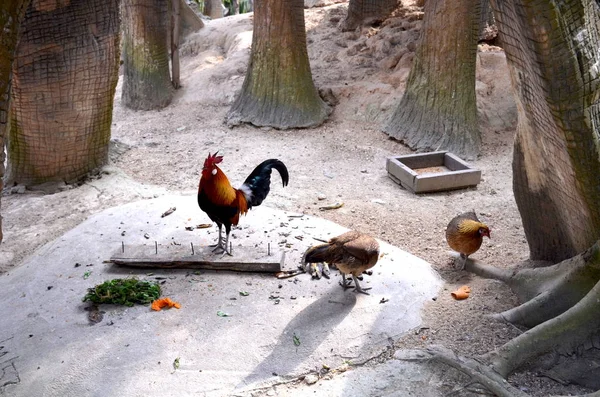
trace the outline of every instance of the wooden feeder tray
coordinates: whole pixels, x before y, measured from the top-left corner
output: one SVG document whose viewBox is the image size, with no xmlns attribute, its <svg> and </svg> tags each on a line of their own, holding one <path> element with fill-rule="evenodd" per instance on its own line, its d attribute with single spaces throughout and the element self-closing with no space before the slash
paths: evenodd
<svg viewBox="0 0 600 397">
<path fill-rule="evenodd" d="M 386 164 L 387 171 L 390 178 L 405 188 L 415 193 L 421 193 L 442 191 L 458 189 L 477 185 L 481 179 L 481 171 L 472 167 L 467 163 L 450 152 L 444 151 L 398 156 L 388 157 Z"/>
</svg>

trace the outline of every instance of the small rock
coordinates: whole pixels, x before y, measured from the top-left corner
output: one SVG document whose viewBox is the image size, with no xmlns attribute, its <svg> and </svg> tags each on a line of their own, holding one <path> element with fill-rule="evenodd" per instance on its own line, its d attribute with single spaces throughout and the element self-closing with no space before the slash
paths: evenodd
<svg viewBox="0 0 600 397">
<path fill-rule="evenodd" d="M 144 236 L 144 238 L 149 239 L 150 237 L 151 236 L 147 233 L 145 233 Z"/>
<path fill-rule="evenodd" d="M 317 197 L 318 199 L 319 200 L 325 200 L 327 198 L 325 194 L 320 193 L 320 195 L 319 193 Z"/>
<path fill-rule="evenodd" d="M 305 376 L 305 383 L 309 385 L 315 384 L 318 380 L 318 376 L 317 376 L 313 374 L 308 374 L 310 375 Z"/>
<path fill-rule="evenodd" d="M 26 190 L 26 189 L 25 185 L 18 185 L 12 188 L 11 187 L 10 193 L 13 194 L 24 194 Z"/>
</svg>

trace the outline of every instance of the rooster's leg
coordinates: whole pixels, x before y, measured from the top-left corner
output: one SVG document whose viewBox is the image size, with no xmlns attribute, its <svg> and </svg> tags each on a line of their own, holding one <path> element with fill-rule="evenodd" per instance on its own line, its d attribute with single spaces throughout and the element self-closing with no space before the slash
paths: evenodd
<svg viewBox="0 0 600 397">
<path fill-rule="evenodd" d="M 227 230 L 226 235 L 224 246 L 222 247 L 223 249 L 223 256 L 226 254 L 230 256 L 233 256 L 230 250 L 229 249 L 229 242 L 230 230 Z"/>
<path fill-rule="evenodd" d="M 214 247 L 213 252 L 220 250 L 225 251 L 225 248 L 223 244 L 222 233 L 222 224 L 218 224 L 219 232 L 219 234 L 217 244 L 213 245 L 210 246 L 213 247 Z"/>
<path fill-rule="evenodd" d="M 468 255 L 462 254 L 461 252 L 460 257 L 462 260 L 463 258 L 462 264 L 459 269 L 460 270 L 464 270 L 466 266 L 467 258 L 468 260 Z"/>
<path fill-rule="evenodd" d="M 367 295 L 371 295 L 367 292 L 366 291 L 371 289 L 370 287 L 368 288 L 361 288 L 359 282 L 359 281 L 356 276 L 352 275 L 353 278 L 356 286 L 354 290 L 356 292 L 362 293 Z"/>
<path fill-rule="evenodd" d="M 345 289 L 351 288 L 350 282 L 349 284 L 347 281 L 345 275 L 343 272 L 340 272 L 340 273 L 342 277 L 342 282 L 340 282 L 340 285 Z"/>
</svg>

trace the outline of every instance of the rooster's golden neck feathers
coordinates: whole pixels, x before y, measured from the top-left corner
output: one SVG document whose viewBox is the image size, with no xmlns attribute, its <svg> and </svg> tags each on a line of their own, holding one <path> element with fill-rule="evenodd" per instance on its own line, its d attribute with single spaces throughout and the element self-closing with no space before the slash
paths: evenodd
<svg viewBox="0 0 600 397">
<path fill-rule="evenodd" d="M 480 229 L 488 230 L 488 226 L 480 222 L 474 220 L 468 219 L 464 219 L 458 226 L 459 233 L 470 234 L 474 235 L 478 233 Z"/>
<path fill-rule="evenodd" d="M 204 191 L 216 202 L 228 205 L 232 203 L 236 198 L 236 190 L 231 185 L 227 177 L 218 166 L 214 165 L 211 173 L 204 174 L 200 180 L 199 190 Z"/>
</svg>

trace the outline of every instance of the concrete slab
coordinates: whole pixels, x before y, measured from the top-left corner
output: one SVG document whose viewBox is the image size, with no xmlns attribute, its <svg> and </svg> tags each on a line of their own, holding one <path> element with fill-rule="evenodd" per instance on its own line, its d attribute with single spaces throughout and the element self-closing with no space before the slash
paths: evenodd
<svg viewBox="0 0 600 397">
<path fill-rule="evenodd" d="M 214 243 L 217 236 L 216 227 L 187 231 L 185 227 L 209 222 L 207 216 L 198 209 L 194 196 L 166 196 L 113 208 L 97 214 L 41 249 L 21 266 L 0 278 L 0 319 L 0 365 L 3 369 L 0 388 L 6 396 L 101 396 L 176 395 L 221 396 L 294 377 L 326 365 L 335 368 L 347 361 L 361 361 L 377 355 L 386 349 L 391 340 L 420 324 L 421 304 L 435 297 L 442 282 L 428 263 L 388 244 L 381 243 L 383 256 L 375 267 L 373 277 L 365 276 L 365 285 L 372 287 L 371 296 L 359 295 L 338 285 L 339 276 L 334 271 L 331 280 L 312 281 L 307 273 L 282 281 L 269 274 L 252 274 L 240 272 L 130 269 L 104 263 L 122 244 L 162 246 L 181 244 L 203 246 Z M 261 207 L 251 210 L 232 233 L 234 253 L 246 246 L 266 250 L 267 244 L 286 250 L 286 270 L 295 269 L 306 247 L 347 230 L 341 226 L 325 220 Z M 109 279 L 127 276 L 150 280 L 161 277 L 163 294 L 181 303 L 182 309 L 154 312 L 146 305 L 129 308 L 101 305 L 105 317 L 97 324 L 90 323 L 82 299 L 88 288 Z M 177 210 L 167 217 L 160 217 L 171 206 Z M 218 317 L 218 310 L 227 313 L 230 317 Z M 180 366 L 173 368 L 177 358 Z"/>
</svg>

